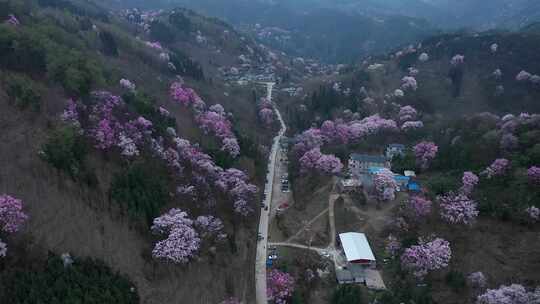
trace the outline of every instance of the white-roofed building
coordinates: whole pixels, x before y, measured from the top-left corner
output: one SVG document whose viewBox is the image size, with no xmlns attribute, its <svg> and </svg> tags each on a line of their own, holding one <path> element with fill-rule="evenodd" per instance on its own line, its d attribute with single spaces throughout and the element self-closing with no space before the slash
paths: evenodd
<svg viewBox="0 0 540 304">
<path fill-rule="evenodd" d="M 375 267 L 376 265 L 376 260 L 368 241 L 366 236 L 362 233 L 350 232 L 339 234 L 340 241 L 346 257 L 348 263 L 356 264 L 360 264 L 368 266 Z"/>
</svg>

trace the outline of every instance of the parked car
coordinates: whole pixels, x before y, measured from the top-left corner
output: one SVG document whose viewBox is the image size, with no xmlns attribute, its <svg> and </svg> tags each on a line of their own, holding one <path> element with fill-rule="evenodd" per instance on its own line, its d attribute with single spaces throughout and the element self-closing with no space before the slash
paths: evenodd
<svg viewBox="0 0 540 304">
<path fill-rule="evenodd" d="M 278 258 L 279 257 L 275 254 L 271 255 L 269 255 L 268 258 L 270 260 L 274 260 Z"/>
</svg>

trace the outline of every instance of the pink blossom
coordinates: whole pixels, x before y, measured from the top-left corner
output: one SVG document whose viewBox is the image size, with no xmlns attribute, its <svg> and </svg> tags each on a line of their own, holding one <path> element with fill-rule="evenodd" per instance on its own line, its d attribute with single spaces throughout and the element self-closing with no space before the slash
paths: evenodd
<svg viewBox="0 0 540 304">
<path fill-rule="evenodd" d="M 267 126 L 270 125 L 274 122 L 274 113 L 272 109 L 266 108 L 264 108 L 259 111 L 259 117 L 263 123 L 263 124 Z"/>
<path fill-rule="evenodd" d="M 187 213 L 182 211 L 179 209 L 171 209 L 169 212 L 155 219 L 151 229 L 154 233 L 168 236 L 164 240 L 157 242 L 152 252 L 153 256 L 156 258 L 169 260 L 175 263 L 187 263 L 196 253 L 200 247 L 200 239 L 197 233 L 193 227 L 193 221 L 189 219 Z"/>
<path fill-rule="evenodd" d="M 418 87 L 418 85 L 416 79 L 412 76 L 406 76 L 402 78 L 402 80 L 401 89 L 405 91 L 410 90 L 416 91 Z"/>
<path fill-rule="evenodd" d="M 170 112 L 166 109 L 165 108 L 160 106 L 158 109 L 161 115 L 167 117 L 171 116 L 170 115 Z"/>
<path fill-rule="evenodd" d="M 438 151 L 438 146 L 436 145 L 432 142 L 427 142 L 423 141 L 425 142 L 420 142 L 419 144 L 415 145 L 413 149 L 416 157 L 416 161 L 418 166 L 424 170 L 428 168 L 432 160 L 435 158 Z"/>
<path fill-rule="evenodd" d="M 119 138 L 118 147 L 122 150 L 120 154 L 129 157 L 138 156 L 140 152 L 139 151 L 134 141 L 133 140 L 122 133 L 120 133 Z"/>
<path fill-rule="evenodd" d="M 22 200 L 13 197 L 3 193 L 0 197 L 0 231 L 3 231 L 7 233 L 16 233 L 28 218 L 28 217 L 22 210 L 23 204 Z"/>
<path fill-rule="evenodd" d="M 19 26 L 20 24 L 19 20 L 14 16 L 16 15 L 10 14 L 9 13 L 7 21 L 5 22 L 7 23 L 14 26 Z"/>
<path fill-rule="evenodd" d="M 499 47 L 497 43 L 493 43 L 492 45 L 491 43 L 490 49 L 492 53 L 496 53 L 498 49 L 498 47 Z"/>
<path fill-rule="evenodd" d="M 427 216 L 431 213 L 432 209 L 432 202 L 428 199 L 425 198 L 421 196 L 413 196 L 407 201 L 406 206 L 409 211 L 415 219 L 419 219 Z"/>
<path fill-rule="evenodd" d="M 535 166 L 531 166 L 527 171 L 528 178 L 531 183 L 536 185 L 540 185 L 540 167 Z"/>
<path fill-rule="evenodd" d="M 516 76 L 516 80 L 519 81 L 526 81 L 530 80 L 530 79 L 532 75 L 528 72 L 524 70 L 521 70 Z"/>
<path fill-rule="evenodd" d="M 195 222 L 195 226 L 200 230 L 200 234 L 203 238 L 207 238 L 214 237 L 219 240 L 225 239 L 227 235 L 223 231 L 224 226 L 220 219 L 210 215 L 205 216 L 198 216 Z"/>
<path fill-rule="evenodd" d="M 310 150 L 318 147 L 322 146 L 323 142 L 323 138 L 322 134 L 320 130 L 316 128 L 310 128 L 302 133 L 295 138 L 296 143 L 293 149 L 300 155 L 301 155 Z"/>
<path fill-rule="evenodd" d="M 282 272 L 276 269 L 270 270 L 267 275 L 267 293 L 268 299 L 272 301 L 276 304 L 286 304 L 291 296 L 294 290 L 294 280 L 292 276 L 286 272 Z"/>
<path fill-rule="evenodd" d="M 406 121 L 401 127 L 402 130 L 406 132 L 412 130 L 420 129 L 424 127 L 424 125 L 422 121 Z"/>
<path fill-rule="evenodd" d="M 491 177 L 501 176 L 506 174 L 508 170 L 510 165 L 510 161 L 506 159 L 502 158 L 501 159 L 497 159 L 488 167 L 482 173 L 487 176 L 488 179 L 493 178 Z"/>
<path fill-rule="evenodd" d="M 342 170 L 343 166 L 341 162 L 338 158 L 333 155 L 326 155 L 321 153 L 319 148 L 315 148 L 303 154 L 303 156 L 299 159 L 302 172 L 306 172 L 312 170 L 316 170 L 321 172 L 325 174 L 337 174 Z"/>
<path fill-rule="evenodd" d="M 509 286 L 502 285 L 497 289 L 488 289 L 484 294 L 480 295 L 477 299 L 476 304 L 528 304 L 539 303 L 536 301 L 540 300 L 540 293 L 527 292 L 527 290 L 521 285 L 517 284 L 513 284 Z"/>
<path fill-rule="evenodd" d="M 464 194 L 465 195 L 470 195 L 473 191 L 475 186 L 478 184 L 479 180 L 478 176 L 473 173 L 474 172 L 467 171 L 463 173 L 462 182 L 462 186 L 460 189 L 460 193 Z"/>
<path fill-rule="evenodd" d="M 121 79 L 120 82 L 119 82 L 122 87 L 131 91 L 134 91 L 136 89 L 136 85 L 129 80 L 127 79 Z"/>
<path fill-rule="evenodd" d="M 451 258 L 451 251 L 449 242 L 441 238 L 437 238 L 429 242 L 419 238 L 419 244 L 406 249 L 401 257 L 401 261 L 403 268 L 412 272 L 417 278 L 421 279 L 431 271 L 442 269 L 447 267 Z"/>
<path fill-rule="evenodd" d="M 420 54 L 419 59 L 418 57 L 419 61 L 424 62 L 428 61 L 429 60 L 429 56 L 428 54 L 424 52 L 425 53 Z"/>
<path fill-rule="evenodd" d="M 451 224 L 460 224 L 469 225 L 473 224 L 479 214 L 476 202 L 466 196 L 466 195 L 459 193 L 458 194 L 451 192 L 437 197 L 440 205 L 440 214 L 442 218 L 446 221 Z"/>
<path fill-rule="evenodd" d="M 409 105 L 401 107 L 398 115 L 401 122 L 416 120 L 418 114 L 417 110 L 413 107 Z"/>
<path fill-rule="evenodd" d="M 395 189 L 397 188 L 397 184 L 394 178 L 394 173 L 389 170 L 385 168 L 376 173 L 373 179 L 374 186 L 380 200 L 387 201 L 395 199 Z"/>
<path fill-rule="evenodd" d="M 198 96 L 193 89 L 184 87 L 182 83 L 180 82 L 173 82 L 170 87 L 170 95 L 173 100 L 176 101 L 185 106 L 189 105 L 199 98 Z"/>
<path fill-rule="evenodd" d="M 223 144 L 221 150 L 226 152 L 234 158 L 240 155 L 240 147 L 236 138 L 229 137 L 223 139 Z"/>
</svg>

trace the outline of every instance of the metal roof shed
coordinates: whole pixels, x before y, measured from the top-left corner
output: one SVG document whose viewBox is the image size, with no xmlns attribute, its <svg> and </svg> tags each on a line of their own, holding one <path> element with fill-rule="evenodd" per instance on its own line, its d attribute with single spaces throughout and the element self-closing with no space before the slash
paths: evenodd
<svg viewBox="0 0 540 304">
<path fill-rule="evenodd" d="M 366 237 L 364 233 L 348 232 L 339 234 L 339 237 L 346 256 L 348 262 L 352 263 L 365 264 L 370 264 L 376 261 L 373 253 Z"/>
</svg>

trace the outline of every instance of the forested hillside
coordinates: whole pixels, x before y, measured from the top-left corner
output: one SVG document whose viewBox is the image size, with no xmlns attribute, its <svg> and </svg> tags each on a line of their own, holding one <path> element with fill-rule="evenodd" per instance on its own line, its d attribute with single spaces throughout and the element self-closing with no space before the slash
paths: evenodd
<svg viewBox="0 0 540 304">
<path fill-rule="evenodd" d="M 214 303 L 233 296 L 251 303 L 253 296 L 253 273 L 248 271 L 254 257 L 256 207 L 269 138 L 260 135 L 272 130 L 259 122 L 254 98 L 259 90 L 256 86 L 232 87 L 216 74 L 220 67 L 236 63 L 240 54 L 256 64 L 264 64 L 268 52 L 239 34 L 225 23 L 182 9 L 144 14 L 143 18 L 112 12 L 86 1 L 40 0 L 0 1 L 0 121 L 3 144 L 0 153 L 3 168 L 0 174 L 0 298 L 10 303 L 73 303 Z M 43 291 L 52 282 L 57 285 L 55 290 Z"/>
</svg>

